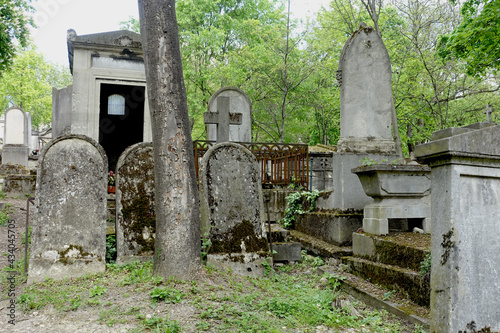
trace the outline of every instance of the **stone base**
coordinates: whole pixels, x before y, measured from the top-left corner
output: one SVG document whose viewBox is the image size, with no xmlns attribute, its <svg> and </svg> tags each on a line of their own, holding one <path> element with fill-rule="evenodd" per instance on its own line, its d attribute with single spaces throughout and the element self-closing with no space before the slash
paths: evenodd
<svg viewBox="0 0 500 333">
<path fill-rule="evenodd" d="M 35 193 L 36 185 L 36 175 L 8 175 L 4 180 L 3 187 L 3 191 L 13 197 L 29 195 L 29 196 L 34 197 Z"/>
<path fill-rule="evenodd" d="M 396 146 L 393 140 L 380 138 L 373 138 L 345 137 L 341 137 L 337 144 L 337 152 L 343 153 L 347 152 L 350 153 L 373 154 L 392 155 L 396 155 Z"/>
<path fill-rule="evenodd" d="M 349 153 L 334 153 L 333 158 L 333 168 L 334 172 L 333 181 L 333 185 L 334 191 L 328 202 L 322 203 L 322 209 L 362 209 L 367 205 L 373 202 L 372 198 L 366 195 L 360 182 L 357 175 L 351 172 L 352 169 L 361 165 L 363 158 L 377 162 L 384 160 L 391 161 L 397 160 L 399 157 L 396 155 Z"/>
<path fill-rule="evenodd" d="M 10 145 L 8 144 L 3 146 L 2 157 L 2 164 L 20 165 L 26 168 L 28 168 L 29 147 L 24 145 Z"/>
<path fill-rule="evenodd" d="M 385 235 L 389 233 L 389 219 L 422 219 L 422 226 L 425 233 L 430 232 L 430 219 L 431 209 L 430 205 L 426 204 L 419 198 L 399 198 L 391 199 L 387 198 L 366 206 L 364 209 L 363 231 L 375 235 Z M 407 225 L 406 230 L 400 230 L 402 231 L 407 231 L 408 227 Z"/>
<path fill-rule="evenodd" d="M 287 242 L 283 243 L 273 243 L 272 246 L 273 249 L 276 253 L 273 252 L 273 260 L 276 262 L 293 262 L 301 260 L 301 253 L 302 247 L 301 243 L 295 242 Z"/>
<path fill-rule="evenodd" d="M 44 280 L 48 278 L 59 279 L 80 277 L 89 274 L 105 272 L 106 264 L 104 258 L 100 260 L 96 259 L 77 259 L 71 262 L 65 263 L 58 261 L 54 261 L 54 259 L 44 259 L 39 258 L 35 259 L 30 259 L 29 263 L 28 280 L 28 284 L 46 281 Z"/>
<path fill-rule="evenodd" d="M 329 243 L 332 243 L 341 246 L 350 244 L 352 240 L 352 233 L 361 228 L 363 215 L 359 209 L 358 211 L 336 211 L 324 213 L 307 213 L 296 217 L 295 228 L 298 231 L 317 238 Z"/>
<path fill-rule="evenodd" d="M 207 257 L 207 265 L 212 265 L 216 268 L 222 270 L 230 269 L 234 273 L 243 276 L 264 277 L 266 273 L 266 267 L 262 264 L 267 261 L 267 258 L 257 253 L 233 253 L 231 254 L 209 254 Z"/>
</svg>

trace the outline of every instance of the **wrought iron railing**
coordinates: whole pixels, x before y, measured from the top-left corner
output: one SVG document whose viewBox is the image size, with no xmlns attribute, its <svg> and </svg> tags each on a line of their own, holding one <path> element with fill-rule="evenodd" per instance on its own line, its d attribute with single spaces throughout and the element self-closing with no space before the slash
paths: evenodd
<svg viewBox="0 0 500 333">
<path fill-rule="evenodd" d="M 262 184 L 271 184 L 275 186 L 287 186 L 291 184 L 300 185 L 307 189 L 309 182 L 308 145 L 304 144 L 256 143 L 237 142 L 251 151 L 257 159 L 261 167 L 261 176 Z M 194 142 L 194 149 L 196 176 L 198 177 L 199 164 L 206 151 L 217 143 L 214 141 L 206 141 L 198 140 Z"/>
</svg>

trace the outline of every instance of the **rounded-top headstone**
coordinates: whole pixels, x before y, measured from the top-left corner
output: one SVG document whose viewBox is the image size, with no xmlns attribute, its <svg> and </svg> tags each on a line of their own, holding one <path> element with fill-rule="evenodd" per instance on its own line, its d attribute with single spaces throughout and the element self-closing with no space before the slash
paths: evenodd
<svg viewBox="0 0 500 333">
<path fill-rule="evenodd" d="M 375 30 L 361 23 L 360 29 L 351 36 L 343 48 L 339 62 L 339 70 L 337 75 L 340 85 L 341 123 L 340 127 L 341 133 L 339 143 L 339 151 L 356 151 L 359 144 L 371 145 L 372 152 L 395 152 L 395 145 L 392 138 L 391 124 L 391 114 L 394 106 L 391 83 L 391 64 L 387 50 L 382 40 Z"/>
<path fill-rule="evenodd" d="M 229 130 L 229 141 L 234 142 L 251 142 L 252 138 L 252 121 L 251 110 L 252 106 L 249 98 L 243 90 L 235 87 L 223 87 L 213 94 L 210 99 L 208 105 L 208 112 L 217 112 L 217 97 L 229 97 L 229 101 L 230 113 L 242 113 L 242 125 L 230 125 Z M 217 125 L 213 124 L 207 124 L 207 139 L 211 141 L 217 141 Z"/>
<path fill-rule="evenodd" d="M 263 199 L 259 165 L 254 155 L 247 148 L 235 143 L 221 143 L 210 148 L 204 156 L 201 163 L 201 186 L 200 193 L 202 229 L 203 234 L 207 232 L 212 242 L 211 252 L 216 253 L 255 252 L 262 250 L 267 245 L 263 239 Z"/>
<path fill-rule="evenodd" d="M 29 267 L 28 279 L 29 283 L 42 281 L 48 278 L 78 277 L 90 273 L 105 271 L 105 254 L 107 187 L 107 159 L 104 151 L 100 145 L 90 138 L 80 135 L 67 135 L 58 138 L 48 143 L 43 149 L 39 160 L 36 189 L 35 210 L 32 237 L 32 248 Z"/>
<path fill-rule="evenodd" d="M 7 110 L 5 114 L 5 122 L 4 145 L 28 145 L 28 127 L 29 117 L 21 108 L 17 107 L 12 107 Z"/>
</svg>

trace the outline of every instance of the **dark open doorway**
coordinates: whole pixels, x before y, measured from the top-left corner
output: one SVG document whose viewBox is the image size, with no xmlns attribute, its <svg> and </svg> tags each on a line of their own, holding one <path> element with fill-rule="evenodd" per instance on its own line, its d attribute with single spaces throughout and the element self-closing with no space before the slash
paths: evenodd
<svg viewBox="0 0 500 333">
<path fill-rule="evenodd" d="M 108 84 L 101 84 L 99 114 L 99 142 L 106 152 L 108 159 L 108 166 L 109 170 L 116 171 L 116 164 L 121 153 L 128 147 L 143 140 L 144 114 L 145 87 L 139 86 Z"/>
</svg>

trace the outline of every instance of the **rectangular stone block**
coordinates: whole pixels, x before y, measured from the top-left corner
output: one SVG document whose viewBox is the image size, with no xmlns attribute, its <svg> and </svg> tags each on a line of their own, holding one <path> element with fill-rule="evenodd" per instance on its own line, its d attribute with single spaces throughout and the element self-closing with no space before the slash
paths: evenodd
<svg viewBox="0 0 500 333">
<path fill-rule="evenodd" d="M 2 164 L 20 165 L 26 168 L 28 167 L 29 146 L 25 145 L 4 145 L 2 153 Z"/>
<path fill-rule="evenodd" d="M 301 243 L 295 242 L 291 243 L 272 243 L 273 251 L 276 251 L 276 253 L 273 253 L 273 258 L 275 262 L 290 262 L 297 261 L 301 260 L 301 252 L 302 248 Z"/>
<path fill-rule="evenodd" d="M 340 212 L 320 213 L 308 213 L 296 216 L 295 230 L 299 231 L 320 239 L 340 246 L 350 244 L 352 240 L 352 233 L 362 227 L 362 220 L 363 216 L 361 211 L 354 212 Z"/>
<path fill-rule="evenodd" d="M 500 331 L 500 242 L 498 241 L 500 233 L 500 157 L 500 127 L 496 125 L 471 131 L 417 147 L 415 156 L 432 166 L 432 206 L 431 210 L 432 228 L 431 312 L 431 331 L 447 333 L 474 330 L 479 331 L 488 328 L 493 332 Z"/>
</svg>

